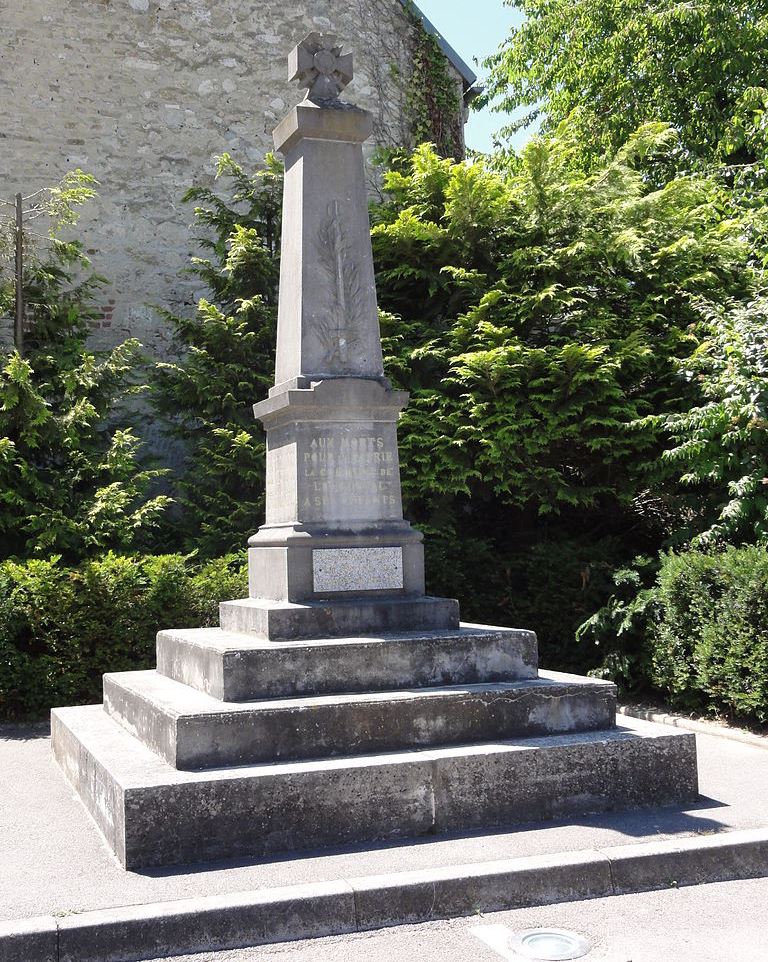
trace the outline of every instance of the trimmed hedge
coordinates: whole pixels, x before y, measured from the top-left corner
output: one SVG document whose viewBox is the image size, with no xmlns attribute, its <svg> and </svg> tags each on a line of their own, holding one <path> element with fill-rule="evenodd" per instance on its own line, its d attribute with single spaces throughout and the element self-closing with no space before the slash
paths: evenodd
<svg viewBox="0 0 768 962">
<path fill-rule="evenodd" d="M 688 710 L 714 711 L 761 724 L 768 722 L 768 549 L 764 547 L 729 548 L 717 553 L 698 551 L 665 555 L 658 577 L 653 614 L 648 625 L 648 640 L 650 659 L 650 681 L 668 696 L 669 704 Z"/>
<path fill-rule="evenodd" d="M 218 601 L 247 596 L 247 574 L 245 556 L 235 555 L 202 564 L 185 555 L 125 556 L 110 554 L 72 569 L 54 561 L 4 562 L 0 564 L 0 720 L 13 721 L 43 716 L 50 707 L 91 703 L 101 701 L 101 677 L 104 672 L 149 668 L 155 665 L 155 635 L 161 628 L 218 625 Z"/>
</svg>

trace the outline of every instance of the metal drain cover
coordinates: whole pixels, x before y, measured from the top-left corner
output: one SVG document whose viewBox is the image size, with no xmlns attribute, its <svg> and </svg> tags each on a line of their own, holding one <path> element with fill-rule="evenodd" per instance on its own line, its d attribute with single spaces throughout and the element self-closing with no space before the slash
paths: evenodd
<svg viewBox="0 0 768 962">
<path fill-rule="evenodd" d="M 564 962 L 582 958 L 588 954 L 589 946 L 586 940 L 578 934 L 558 929 L 533 929 L 514 934 L 510 942 L 510 946 L 518 955 L 536 962 Z"/>
</svg>

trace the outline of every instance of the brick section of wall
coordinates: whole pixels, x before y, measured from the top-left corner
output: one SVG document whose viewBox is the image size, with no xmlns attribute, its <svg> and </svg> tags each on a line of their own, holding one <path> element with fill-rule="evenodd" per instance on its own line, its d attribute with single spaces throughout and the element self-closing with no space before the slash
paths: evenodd
<svg viewBox="0 0 768 962">
<path fill-rule="evenodd" d="M 79 167 L 95 175 L 101 184 L 98 203 L 90 204 L 78 230 L 92 253 L 94 270 L 110 278 L 111 286 L 101 294 L 102 316 L 94 327 L 95 346 L 108 347 L 131 335 L 159 354 L 165 353 L 168 334 L 152 305 L 182 309 L 193 304 L 199 291 L 182 273 L 193 250 L 190 232 L 191 212 L 179 199 L 191 183 L 211 183 L 215 156 L 227 150 L 241 163 L 255 166 L 271 146 L 271 130 L 303 93 L 287 80 L 287 56 L 292 46 L 313 30 L 333 32 L 356 54 L 356 77 L 344 96 L 375 113 L 377 142 L 391 145 L 407 140 L 403 84 L 391 67 L 398 65 L 401 77 L 409 75 L 409 25 L 398 0 L 294 0 L 12 0 L 2 5 L 3 30 L 0 39 L 0 196 L 55 184 L 66 171 Z"/>
</svg>

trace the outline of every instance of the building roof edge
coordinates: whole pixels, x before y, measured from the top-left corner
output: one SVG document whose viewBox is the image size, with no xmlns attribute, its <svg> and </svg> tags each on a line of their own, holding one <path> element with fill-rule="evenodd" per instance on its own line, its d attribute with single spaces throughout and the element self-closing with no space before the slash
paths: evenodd
<svg viewBox="0 0 768 962">
<path fill-rule="evenodd" d="M 440 31 L 425 15 L 414 0 L 399 0 L 403 7 L 410 9 L 422 19 L 425 30 L 430 34 L 434 36 L 443 52 L 457 71 L 461 75 L 467 89 L 471 88 L 478 79 L 475 73 L 448 42 Z"/>
</svg>

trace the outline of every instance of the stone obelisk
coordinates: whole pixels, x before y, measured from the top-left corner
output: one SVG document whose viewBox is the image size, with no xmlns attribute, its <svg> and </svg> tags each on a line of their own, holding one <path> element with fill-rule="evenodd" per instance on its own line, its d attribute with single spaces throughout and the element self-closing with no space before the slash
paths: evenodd
<svg viewBox="0 0 768 962">
<path fill-rule="evenodd" d="M 408 395 L 394 390 L 384 377 L 362 146 L 372 133 L 372 115 L 338 98 L 352 76 L 352 55 L 343 55 L 333 39 L 314 33 L 292 51 L 290 76 L 307 88 L 307 97 L 276 127 L 274 144 L 286 159 L 276 378 L 268 399 L 254 407 L 267 432 L 266 524 L 249 540 L 250 600 L 224 606 L 222 627 L 253 630 L 273 639 L 408 629 L 455 628 L 458 624 L 458 603 L 425 597 L 422 536 L 403 519 L 396 427 Z"/>
</svg>

